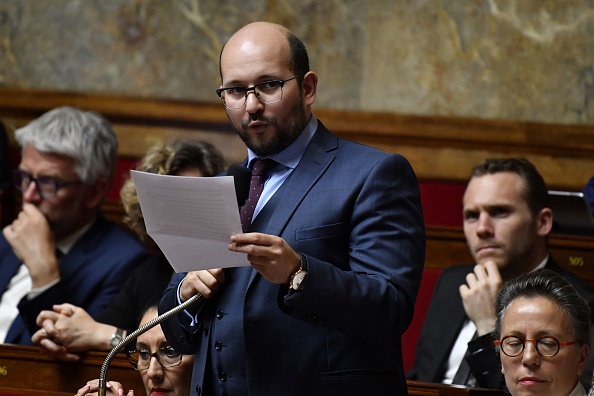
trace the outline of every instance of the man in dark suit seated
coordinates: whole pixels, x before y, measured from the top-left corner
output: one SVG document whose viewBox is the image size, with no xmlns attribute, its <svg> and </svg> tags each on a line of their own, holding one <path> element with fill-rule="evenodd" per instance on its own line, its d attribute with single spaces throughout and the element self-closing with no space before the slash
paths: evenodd
<svg viewBox="0 0 594 396">
<path fill-rule="evenodd" d="M 109 122 L 98 114 L 67 107 L 51 110 L 17 131 L 14 135 L 22 150 L 20 165 L 13 175 L 14 186 L 22 193 L 23 207 L 15 220 L 4 228 L 0 241 L 0 342 L 31 345 L 31 335 L 37 330 L 36 319 L 40 311 L 52 309 L 52 305 L 68 302 L 85 308 L 90 315 L 97 316 L 118 291 L 128 274 L 149 255 L 138 239 L 114 223 L 106 220 L 101 214 L 99 208 L 109 191 L 112 182 L 117 154 L 117 140 Z"/>
<path fill-rule="evenodd" d="M 463 215 L 465 236 L 475 264 L 455 266 L 444 271 L 436 285 L 417 346 L 415 361 L 407 377 L 420 381 L 502 389 L 504 385 L 499 359 L 493 347 L 492 333 L 495 322 L 495 301 L 504 281 L 537 268 L 548 268 L 564 276 L 594 309 L 594 291 L 587 282 L 560 268 L 548 253 L 547 238 L 553 224 L 553 214 L 547 203 L 547 188 L 543 179 L 534 166 L 528 160 L 521 158 L 487 159 L 474 167 L 463 200 Z M 584 376 L 584 382 L 588 383 L 590 379 L 588 372 Z"/>
</svg>

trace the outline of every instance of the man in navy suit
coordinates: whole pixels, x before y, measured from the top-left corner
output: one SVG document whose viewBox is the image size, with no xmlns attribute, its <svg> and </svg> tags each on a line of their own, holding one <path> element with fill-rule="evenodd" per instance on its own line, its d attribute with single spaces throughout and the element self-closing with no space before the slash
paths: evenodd
<svg viewBox="0 0 594 396">
<path fill-rule="evenodd" d="M 111 186 L 117 153 L 117 140 L 109 122 L 98 114 L 63 106 L 48 112 L 14 133 L 22 150 L 19 168 L 13 172 L 14 185 L 22 194 L 23 207 L 16 219 L 3 229 L 0 246 L 0 342 L 31 345 L 31 335 L 37 330 L 36 319 L 40 311 L 51 309 L 53 305 L 68 302 L 85 308 L 90 315 L 96 317 L 117 292 L 129 273 L 147 256 L 147 252 L 135 237 L 101 215 L 99 209 Z"/>
<path fill-rule="evenodd" d="M 205 297 L 191 310 L 181 312 L 162 324 L 168 340 L 179 352 L 196 354 L 191 389 L 194 395 L 407 395 L 401 352 L 401 336 L 410 322 L 423 268 L 425 247 L 424 229 L 419 190 L 415 174 L 405 158 L 341 139 L 327 130 L 311 111 L 316 95 L 318 76 L 310 70 L 307 52 L 302 42 L 283 26 L 258 22 L 243 27 L 230 38 L 223 49 L 220 60 L 221 86 L 217 92 L 226 108 L 229 121 L 248 147 L 248 157 L 244 165 L 251 167 L 260 159 L 267 158 L 277 161 L 268 174 L 251 222 L 244 223 L 245 233 L 231 236 L 229 249 L 246 256 L 251 266 L 177 274 L 161 301 L 160 313 L 199 293 Z"/>
</svg>

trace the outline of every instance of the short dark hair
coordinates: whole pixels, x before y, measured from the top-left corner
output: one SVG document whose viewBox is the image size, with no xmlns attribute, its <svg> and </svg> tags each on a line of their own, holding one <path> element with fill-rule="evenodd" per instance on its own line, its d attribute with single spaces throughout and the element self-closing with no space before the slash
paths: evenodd
<svg viewBox="0 0 594 396">
<path fill-rule="evenodd" d="M 555 272 L 549 269 L 537 269 L 537 270 L 524 274 L 505 282 L 496 300 L 496 325 L 493 334 L 495 339 L 500 339 L 502 322 L 508 308 L 513 301 L 523 297 L 527 298 L 544 297 L 555 303 L 565 314 L 569 320 L 572 333 L 579 345 L 587 344 L 590 340 L 591 325 L 590 321 L 591 313 L 588 303 L 581 297 L 567 280 Z"/>
<path fill-rule="evenodd" d="M 536 214 L 544 208 L 549 207 L 548 196 L 548 190 L 543 178 L 533 164 L 525 158 L 517 157 L 515 158 L 493 158 L 487 159 L 474 166 L 471 172 L 470 179 L 487 175 L 505 172 L 510 172 L 519 175 L 524 181 L 525 186 L 524 197 L 529 208 L 532 213 Z"/>
<path fill-rule="evenodd" d="M 301 86 L 301 82 L 306 73 L 310 71 L 309 59 L 307 51 L 305 46 L 303 42 L 296 36 L 292 32 L 288 31 L 287 35 L 287 39 L 289 44 L 291 57 L 290 62 L 291 67 L 293 70 L 299 81 L 299 85 Z"/>
</svg>

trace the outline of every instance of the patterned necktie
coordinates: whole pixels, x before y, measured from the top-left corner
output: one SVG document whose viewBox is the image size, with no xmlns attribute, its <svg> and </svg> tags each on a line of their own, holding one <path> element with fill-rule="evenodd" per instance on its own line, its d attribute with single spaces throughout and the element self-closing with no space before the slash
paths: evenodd
<svg viewBox="0 0 594 396">
<path fill-rule="evenodd" d="M 255 208 L 262 192 L 264 184 L 267 179 L 269 171 L 278 163 L 275 160 L 267 158 L 265 159 L 256 159 L 253 166 L 252 175 L 250 186 L 249 196 L 241 210 L 240 215 L 243 232 L 246 232 L 250 227 L 254 213 Z"/>
</svg>

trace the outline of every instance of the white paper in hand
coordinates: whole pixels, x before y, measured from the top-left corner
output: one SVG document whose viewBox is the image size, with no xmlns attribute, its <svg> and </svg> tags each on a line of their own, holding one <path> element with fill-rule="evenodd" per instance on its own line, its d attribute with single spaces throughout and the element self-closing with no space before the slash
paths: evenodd
<svg viewBox="0 0 594 396">
<path fill-rule="evenodd" d="M 242 232 L 235 191 L 233 177 L 229 176 L 211 177 L 185 177 L 161 175 L 137 171 L 131 171 L 148 234 L 156 243 L 176 272 L 194 271 L 204 269 L 233 267 L 250 265 L 245 254 L 229 251 L 228 246 L 231 235 Z"/>
</svg>

